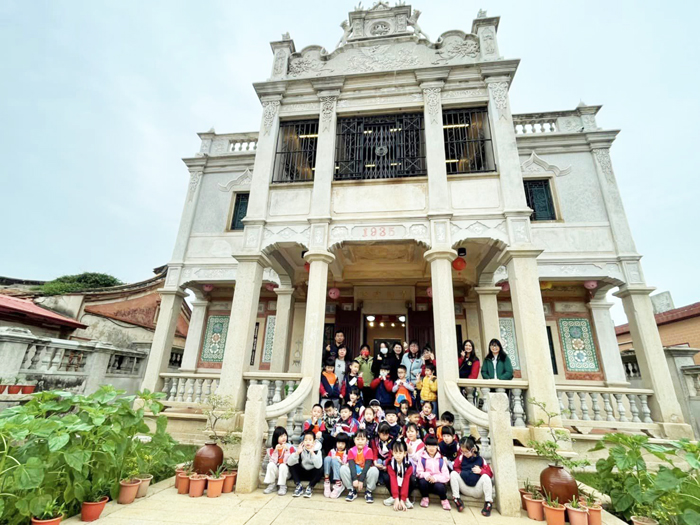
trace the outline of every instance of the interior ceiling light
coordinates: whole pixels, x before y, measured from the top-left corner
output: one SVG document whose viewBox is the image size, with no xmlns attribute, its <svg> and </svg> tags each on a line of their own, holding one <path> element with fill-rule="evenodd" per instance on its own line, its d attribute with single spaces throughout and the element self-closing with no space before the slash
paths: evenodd
<svg viewBox="0 0 700 525">
<path fill-rule="evenodd" d="M 402 323 L 402 327 L 405 327 L 405 323 Z"/>
<path fill-rule="evenodd" d="M 384 327 L 384 322 L 380 322 L 380 327 Z"/>
<path fill-rule="evenodd" d="M 374 322 L 371 322 L 369 323 L 370 327 L 374 327 L 375 322 L 374 324 Z"/>
<path fill-rule="evenodd" d="M 368 315 L 366 318 L 367 320 L 371 322 L 375 321 L 375 316 L 371 315 Z"/>
<path fill-rule="evenodd" d="M 405 323 L 406 317 L 404 315 L 400 315 L 398 318 L 399 321 L 403 323 L 404 321 Z"/>
<path fill-rule="evenodd" d="M 462 257 L 466 256 L 467 253 L 466 248 L 462 247 L 460 247 L 457 252 L 458 254 L 458 256 Z"/>
<path fill-rule="evenodd" d="M 395 323 L 392 322 L 391 325 L 391 327 L 395 327 Z"/>
</svg>

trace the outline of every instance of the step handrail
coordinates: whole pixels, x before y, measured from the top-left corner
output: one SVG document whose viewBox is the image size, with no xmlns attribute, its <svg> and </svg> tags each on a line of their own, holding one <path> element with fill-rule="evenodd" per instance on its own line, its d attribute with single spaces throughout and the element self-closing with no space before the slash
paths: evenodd
<svg viewBox="0 0 700 525">
<path fill-rule="evenodd" d="M 298 387 L 293 392 L 293 393 L 281 401 L 267 407 L 265 416 L 266 420 L 277 418 L 283 415 L 285 415 L 298 408 L 306 399 L 311 392 L 313 386 L 313 382 L 311 378 L 305 376 L 301 381 Z"/>
<path fill-rule="evenodd" d="M 462 394 L 459 387 L 455 381 L 445 381 L 445 392 L 450 403 L 457 412 L 469 422 L 474 424 L 479 427 L 489 429 L 489 419 L 487 413 L 479 409 L 467 401 Z"/>
</svg>

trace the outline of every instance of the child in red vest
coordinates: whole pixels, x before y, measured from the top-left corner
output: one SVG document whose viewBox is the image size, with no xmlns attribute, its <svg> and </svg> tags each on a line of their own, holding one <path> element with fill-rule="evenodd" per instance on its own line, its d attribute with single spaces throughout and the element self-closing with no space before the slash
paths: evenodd
<svg viewBox="0 0 700 525">
<path fill-rule="evenodd" d="M 395 511 L 404 511 L 414 507 L 409 498 L 411 479 L 414 473 L 414 468 L 408 458 L 406 442 L 402 439 L 398 439 L 393 445 L 392 450 L 392 457 L 387 466 L 387 470 L 390 482 L 390 497 L 384 500 L 384 505 L 393 507 Z"/>
<path fill-rule="evenodd" d="M 336 437 L 336 443 L 335 448 L 331 449 L 328 454 L 324 459 L 324 472 L 325 476 L 324 485 L 324 496 L 329 498 L 336 499 L 342 494 L 343 490 L 342 481 L 340 475 L 340 468 L 347 463 L 348 458 L 347 443 L 349 439 L 348 435 L 344 433 L 339 433 Z M 333 480 L 336 483 L 331 491 L 331 484 Z"/>
<path fill-rule="evenodd" d="M 279 486 L 278 494 L 281 496 L 287 494 L 287 488 L 286 484 L 289 473 L 288 462 L 290 455 L 294 453 L 295 449 L 288 441 L 288 435 L 285 427 L 277 427 L 274 431 L 271 443 L 271 447 L 268 451 L 269 460 L 264 481 L 268 485 L 263 492 L 266 494 L 270 494 Z"/>
</svg>

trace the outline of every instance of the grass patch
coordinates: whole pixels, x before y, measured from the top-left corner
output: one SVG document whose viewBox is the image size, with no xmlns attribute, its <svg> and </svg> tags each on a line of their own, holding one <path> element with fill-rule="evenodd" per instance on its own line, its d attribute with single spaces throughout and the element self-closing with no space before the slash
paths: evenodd
<svg viewBox="0 0 700 525">
<path fill-rule="evenodd" d="M 575 477 L 576 481 L 584 484 L 596 489 L 596 490 L 600 491 L 600 487 L 601 485 L 600 481 L 599 476 L 596 472 L 586 472 L 580 471 L 572 473 Z"/>
</svg>

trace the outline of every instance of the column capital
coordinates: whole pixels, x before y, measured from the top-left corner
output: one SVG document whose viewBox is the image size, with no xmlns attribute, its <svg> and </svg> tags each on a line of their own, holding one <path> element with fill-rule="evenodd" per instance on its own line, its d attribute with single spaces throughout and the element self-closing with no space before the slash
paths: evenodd
<svg viewBox="0 0 700 525">
<path fill-rule="evenodd" d="M 481 287 L 477 287 L 473 288 L 475 292 L 479 295 L 496 295 L 502 291 L 502 288 L 497 286 L 483 286 Z"/>
<path fill-rule="evenodd" d="M 436 80 L 438 81 L 433 81 L 421 82 L 420 87 L 423 91 L 431 89 L 436 89 L 440 91 L 441 91 L 445 84 L 445 82 L 441 80 Z"/>
<path fill-rule="evenodd" d="M 252 262 L 257 263 L 261 266 L 264 267 L 268 266 L 266 260 L 262 255 L 258 253 L 252 254 L 237 254 L 233 257 L 239 262 Z"/>
<path fill-rule="evenodd" d="M 192 301 L 192 306 L 195 307 L 204 307 L 208 306 L 209 302 L 208 300 L 196 300 Z"/>
<path fill-rule="evenodd" d="M 618 292 L 613 293 L 613 295 L 619 298 L 623 299 L 633 295 L 642 296 L 646 295 L 647 296 L 654 292 L 656 289 L 655 287 L 651 287 L 630 285 L 624 285 L 620 287 Z"/>
<path fill-rule="evenodd" d="M 424 257 L 427 262 L 432 262 L 438 260 L 444 259 L 450 261 L 450 262 L 457 258 L 457 252 L 450 248 L 451 249 L 439 248 L 441 249 L 436 248 L 425 252 Z"/>
<path fill-rule="evenodd" d="M 338 98 L 340 94 L 340 90 L 339 89 L 336 89 L 332 90 L 325 90 L 317 91 L 317 97 L 322 100 L 324 99 L 331 98 L 336 99 Z"/>
<path fill-rule="evenodd" d="M 292 287 L 279 287 L 274 290 L 274 291 L 278 296 L 285 295 L 291 295 L 294 293 L 295 289 Z"/>
<path fill-rule="evenodd" d="M 518 258 L 537 258 L 545 250 L 533 248 L 511 248 L 504 251 L 505 255 L 503 261 L 502 259 L 502 264 L 506 265 L 512 260 Z"/>
<path fill-rule="evenodd" d="M 304 256 L 305 260 L 310 263 L 317 261 L 325 262 L 327 264 L 331 264 L 335 260 L 335 256 L 331 253 L 327 251 L 323 250 L 308 250 Z"/>
<path fill-rule="evenodd" d="M 157 292 L 161 295 L 174 295 L 174 296 L 183 298 L 187 297 L 187 294 L 181 289 L 177 288 L 177 289 L 162 288 L 157 290 Z"/>
<path fill-rule="evenodd" d="M 587 303 L 587 308 L 591 310 L 597 309 L 604 310 L 608 310 L 612 308 L 613 304 L 603 299 L 599 300 L 592 300 Z"/>
<path fill-rule="evenodd" d="M 316 80 L 311 80 L 312 87 L 316 90 L 318 95 L 321 97 L 323 92 L 328 92 L 335 91 L 339 95 L 341 89 L 344 84 L 345 79 L 344 75 L 340 77 L 335 77 L 330 79 Z"/>
</svg>

